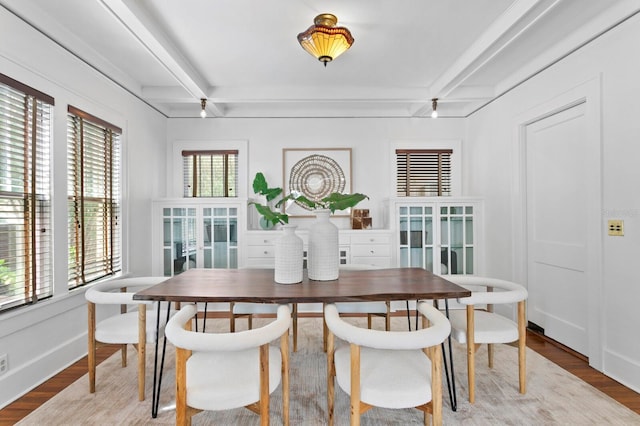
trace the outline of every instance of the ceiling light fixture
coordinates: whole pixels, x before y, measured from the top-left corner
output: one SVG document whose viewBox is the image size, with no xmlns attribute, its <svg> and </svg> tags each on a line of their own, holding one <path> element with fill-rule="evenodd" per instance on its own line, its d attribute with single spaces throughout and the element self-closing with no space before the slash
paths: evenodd
<svg viewBox="0 0 640 426">
<path fill-rule="evenodd" d="M 432 109 L 431 118 L 437 118 L 438 116 L 437 108 L 438 98 L 433 98 L 432 101 Z"/>
<path fill-rule="evenodd" d="M 314 24 L 305 31 L 299 34 L 297 38 L 301 46 L 309 53 L 323 63 L 326 68 L 327 63 L 333 60 L 350 48 L 354 41 L 354 39 L 348 29 L 344 27 L 336 27 L 337 21 L 337 17 L 332 14 L 325 13 L 315 17 Z"/>
<path fill-rule="evenodd" d="M 201 100 L 201 110 L 200 114 L 201 118 L 206 118 L 207 115 L 206 108 L 207 99 L 203 98 Z"/>
</svg>

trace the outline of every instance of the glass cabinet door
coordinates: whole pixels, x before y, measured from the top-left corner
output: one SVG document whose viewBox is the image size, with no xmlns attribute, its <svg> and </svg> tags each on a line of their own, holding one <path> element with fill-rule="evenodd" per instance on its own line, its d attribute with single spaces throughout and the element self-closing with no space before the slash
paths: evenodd
<svg viewBox="0 0 640 426">
<path fill-rule="evenodd" d="M 433 271 L 434 238 L 433 233 L 433 208 L 429 206 L 401 206 L 399 209 L 400 265 L 406 267 L 420 267 L 428 270 Z"/>
<path fill-rule="evenodd" d="M 237 268 L 238 262 L 238 208 L 218 207 L 220 208 L 203 208 L 203 244 L 204 268 Z"/>
<path fill-rule="evenodd" d="M 164 208 L 163 211 L 163 266 L 164 276 L 170 276 L 178 274 L 188 269 L 197 267 L 196 224 L 196 208 Z"/>
<path fill-rule="evenodd" d="M 473 206 L 466 206 L 459 205 L 455 206 L 440 206 L 441 243 L 440 258 L 440 268 L 442 274 L 474 274 L 473 261 Z"/>
<path fill-rule="evenodd" d="M 474 274 L 474 205 L 434 203 L 427 205 L 401 205 L 397 207 L 399 235 L 399 267 L 421 267 L 438 274 Z"/>
</svg>

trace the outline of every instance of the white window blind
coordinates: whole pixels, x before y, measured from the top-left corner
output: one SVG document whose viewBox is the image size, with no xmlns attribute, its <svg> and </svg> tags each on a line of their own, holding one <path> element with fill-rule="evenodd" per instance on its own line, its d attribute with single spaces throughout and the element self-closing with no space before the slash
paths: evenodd
<svg viewBox="0 0 640 426">
<path fill-rule="evenodd" d="M 437 150 L 425 150 L 409 149 L 405 150 L 397 149 L 396 154 L 397 188 L 397 195 L 406 197 L 419 196 L 447 196 L 451 195 L 451 158 L 453 151 L 449 149 Z"/>
<path fill-rule="evenodd" d="M 68 112 L 68 162 L 69 256 L 69 287 L 73 288 L 115 273 L 121 270 L 120 181 L 120 143 L 121 129 L 69 105 Z"/>
<path fill-rule="evenodd" d="M 8 77 L 0 73 L 0 311 L 35 302 L 52 295 L 51 228 L 50 148 L 53 98 Z"/>
<path fill-rule="evenodd" d="M 183 161 L 183 191 L 184 197 L 237 197 L 238 165 L 238 150 L 190 151 L 182 151 Z"/>
</svg>

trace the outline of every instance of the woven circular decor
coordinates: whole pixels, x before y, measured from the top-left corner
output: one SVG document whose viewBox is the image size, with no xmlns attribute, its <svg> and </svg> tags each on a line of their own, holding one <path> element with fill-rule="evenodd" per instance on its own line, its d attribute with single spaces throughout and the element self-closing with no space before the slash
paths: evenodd
<svg viewBox="0 0 640 426">
<path fill-rule="evenodd" d="M 290 192 L 299 192 L 311 200 L 319 200 L 335 192 L 343 192 L 345 188 L 346 179 L 343 171 L 336 161 L 324 155 L 311 155 L 302 159 L 295 163 L 291 170 L 289 180 L 289 188 Z M 302 203 L 295 202 L 301 207 L 307 210 L 312 210 Z"/>
</svg>

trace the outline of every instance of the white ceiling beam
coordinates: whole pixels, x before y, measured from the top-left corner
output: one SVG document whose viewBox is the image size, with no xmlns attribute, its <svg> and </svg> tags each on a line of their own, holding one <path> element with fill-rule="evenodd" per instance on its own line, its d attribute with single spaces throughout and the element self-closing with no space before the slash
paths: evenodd
<svg viewBox="0 0 640 426">
<path fill-rule="evenodd" d="M 98 0 L 141 44 L 176 80 L 194 99 L 206 98 L 210 89 L 206 81 L 192 65 L 179 51 L 163 32 L 157 24 L 142 8 L 136 1 L 122 0 Z"/>
<path fill-rule="evenodd" d="M 517 40 L 528 29 L 557 5 L 562 0 L 518 0 L 497 19 L 470 48 L 465 51 L 430 87 L 434 97 L 445 98 L 502 51 Z"/>
</svg>

